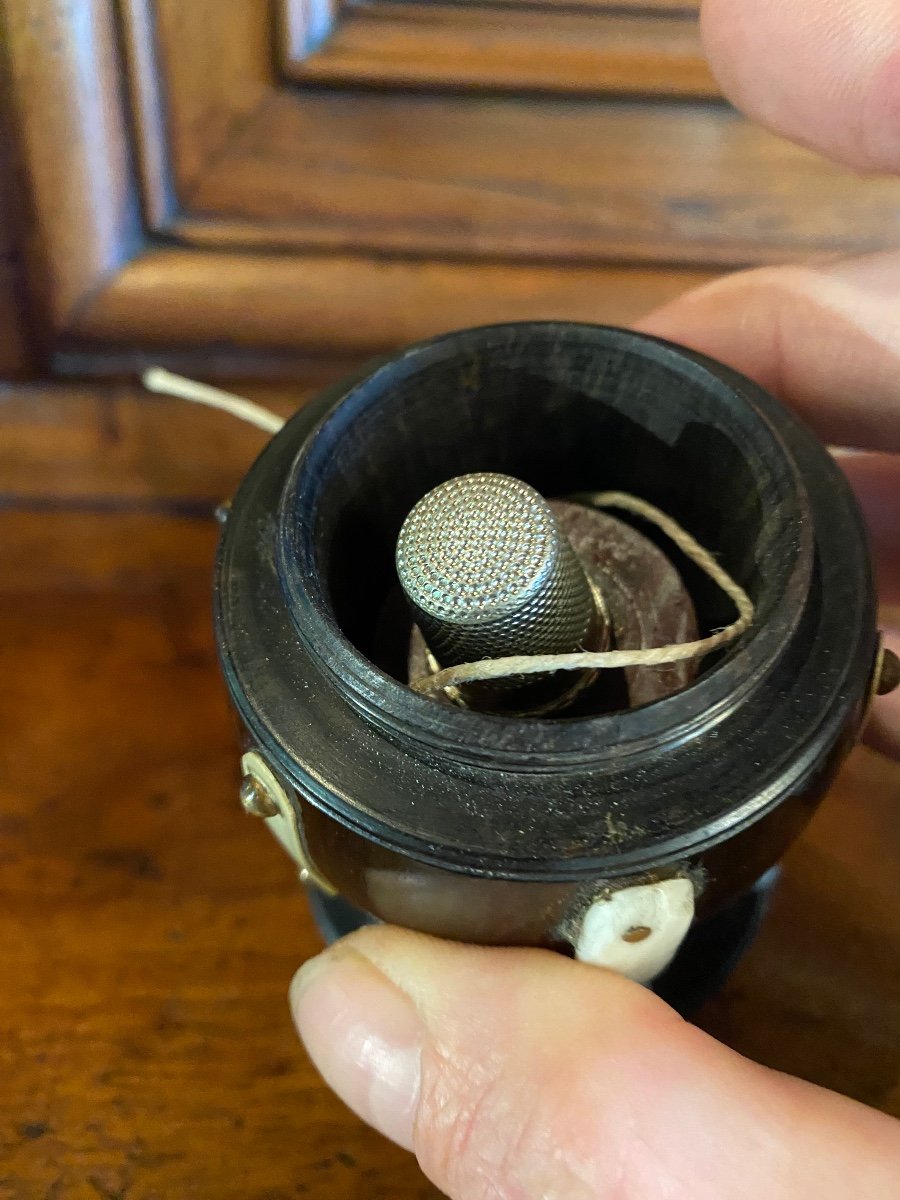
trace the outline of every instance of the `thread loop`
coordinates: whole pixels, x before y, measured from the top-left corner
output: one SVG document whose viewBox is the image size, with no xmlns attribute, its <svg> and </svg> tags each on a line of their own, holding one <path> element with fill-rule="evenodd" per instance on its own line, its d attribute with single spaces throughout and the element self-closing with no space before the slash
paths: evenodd
<svg viewBox="0 0 900 1200">
<path fill-rule="evenodd" d="M 413 691 L 426 695 L 469 683 L 562 670 L 592 670 L 658 666 L 701 657 L 732 642 L 746 631 L 754 621 L 755 607 L 747 592 L 737 582 L 694 537 L 669 515 L 643 499 L 621 491 L 587 493 L 578 499 L 598 508 L 615 508 L 631 512 L 654 524 L 705 573 L 709 576 L 734 603 L 738 616 L 730 625 L 702 639 L 660 647 L 558 654 L 509 656 L 457 665 L 417 679 L 410 684 Z"/>
</svg>

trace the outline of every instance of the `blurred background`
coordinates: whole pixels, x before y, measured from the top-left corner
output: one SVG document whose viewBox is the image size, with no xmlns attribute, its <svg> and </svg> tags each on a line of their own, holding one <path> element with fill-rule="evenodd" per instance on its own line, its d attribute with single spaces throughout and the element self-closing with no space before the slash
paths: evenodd
<svg viewBox="0 0 900 1200">
<path fill-rule="evenodd" d="M 427 1197 L 435 1194 L 407 1157 L 361 1127 L 319 1084 L 293 1038 L 284 997 L 291 971 L 319 945 L 289 863 L 238 807 L 236 738 L 214 662 L 208 606 L 216 504 L 229 494 L 266 439 L 227 418 L 144 393 L 135 379 L 151 362 L 224 383 L 285 413 L 371 355 L 436 332 L 502 319 L 560 317 L 624 324 L 680 292 L 734 267 L 875 249 L 897 239 L 900 181 L 855 175 L 751 125 L 722 101 L 704 60 L 691 0 L 467 0 L 336 5 L 325 0 L 0 0 L 4 74 L 0 178 L 0 928 L 11 984 L 0 998 L 0 1197 L 150 1200 L 154 1197 Z M 813 826 L 794 850 L 765 932 L 723 995 L 705 1009 L 700 1023 L 751 1056 L 900 1113 L 900 980 L 885 946 L 900 943 L 896 911 L 898 773 L 859 751 Z"/>
</svg>

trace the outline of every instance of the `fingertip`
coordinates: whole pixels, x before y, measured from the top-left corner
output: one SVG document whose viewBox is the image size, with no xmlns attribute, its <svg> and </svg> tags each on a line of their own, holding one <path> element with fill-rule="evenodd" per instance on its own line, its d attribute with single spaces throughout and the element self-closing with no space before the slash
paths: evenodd
<svg viewBox="0 0 900 1200">
<path fill-rule="evenodd" d="M 771 391 L 780 390 L 783 355 L 778 344 L 779 324 L 775 318 L 783 296 L 790 294 L 800 297 L 814 285 L 810 272 L 800 266 L 754 268 L 729 274 L 686 292 L 640 319 L 633 327 L 639 331 L 662 338 L 709 356 L 744 374 Z"/>
<path fill-rule="evenodd" d="M 900 168 L 900 11 L 892 0 L 797 0 L 789 5 L 780 0 L 759 0 L 750 6 L 741 0 L 703 0 L 701 19 L 704 45 L 714 73 L 727 97 L 747 114 L 788 137 L 862 169 L 890 171 Z"/>
<path fill-rule="evenodd" d="M 689 292 L 643 318 L 635 328 L 689 347 L 742 372 L 794 408 L 829 444 L 900 453 L 900 411 L 895 400 L 900 338 L 894 314 L 900 277 L 900 256 L 892 252 L 856 260 L 836 260 L 826 266 L 765 267 L 730 275 Z"/>
<path fill-rule="evenodd" d="M 683 1021 L 647 990 L 608 972 L 547 952 L 466 947 L 387 927 L 354 934 L 299 973 L 292 987 L 292 1002 L 300 1033 L 323 1077 L 364 1120 L 416 1154 L 427 1175 L 449 1196 L 516 1195 L 528 1200 L 542 1196 L 655 1195 L 675 1190 L 703 1200 L 733 1195 L 734 1163 L 747 1163 L 742 1179 L 754 1196 L 790 1191 L 798 1200 L 834 1194 L 823 1185 L 847 1168 L 873 1192 L 896 1161 L 888 1121 L 741 1059 Z M 780 1140 L 787 1126 L 809 1173 L 801 1182 L 787 1169 Z M 833 1135 L 837 1126 L 844 1130 L 843 1145 Z"/>
<path fill-rule="evenodd" d="M 421 1051 L 426 1032 L 413 1002 L 353 946 L 340 944 L 307 963 L 296 974 L 290 986 L 291 1011 L 301 1039 L 315 1067 L 335 1093 L 368 1124 L 407 1150 L 413 1148 L 413 1125 L 419 1101 Z"/>
</svg>

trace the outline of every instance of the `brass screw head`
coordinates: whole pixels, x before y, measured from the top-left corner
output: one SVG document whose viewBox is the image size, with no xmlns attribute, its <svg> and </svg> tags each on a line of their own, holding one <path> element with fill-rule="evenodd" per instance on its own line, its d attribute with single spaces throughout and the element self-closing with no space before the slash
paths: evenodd
<svg viewBox="0 0 900 1200">
<path fill-rule="evenodd" d="M 267 818 L 276 815 L 279 811 L 278 806 L 261 781 L 250 774 L 243 778 L 240 788 L 240 800 L 244 811 L 250 815 Z"/>
</svg>

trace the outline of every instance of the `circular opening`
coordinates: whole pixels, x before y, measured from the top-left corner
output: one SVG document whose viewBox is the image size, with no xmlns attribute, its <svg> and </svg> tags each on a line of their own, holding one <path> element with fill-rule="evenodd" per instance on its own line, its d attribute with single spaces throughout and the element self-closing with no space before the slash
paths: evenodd
<svg viewBox="0 0 900 1200">
<path fill-rule="evenodd" d="M 374 719 L 423 720 L 423 706 L 434 702 L 412 694 L 402 681 L 409 624 L 393 564 L 396 539 L 405 516 L 424 493 L 452 476 L 485 470 L 514 475 L 550 498 L 603 489 L 630 491 L 667 511 L 698 539 L 749 592 L 757 607 L 755 625 L 726 659 L 746 658 L 740 673 L 748 675 L 778 649 L 766 634 L 778 612 L 779 643 L 796 623 L 807 584 L 811 551 L 803 490 L 779 438 L 749 399 L 699 359 L 652 338 L 593 326 L 546 323 L 469 329 L 415 347 L 359 383 L 318 427 L 298 456 L 285 486 L 280 515 L 280 567 L 298 634 Z M 663 539 L 658 542 L 679 568 L 696 605 L 701 634 L 733 621 L 731 604 L 718 588 Z M 446 734 L 480 721 L 532 724 L 457 710 L 441 710 Z M 722 663 L 687 690 L 694 693 L 721 671 Z M 709 712 L 714 696 L 707 691 L 700 706 Z M 651 705 L 662 709 L 678 696 Z"/>
</svg>

